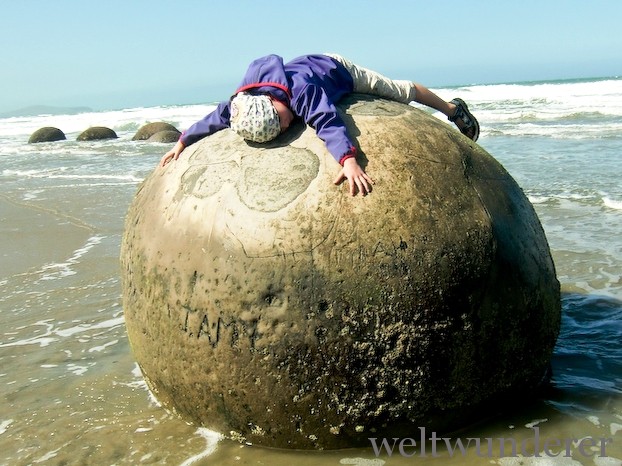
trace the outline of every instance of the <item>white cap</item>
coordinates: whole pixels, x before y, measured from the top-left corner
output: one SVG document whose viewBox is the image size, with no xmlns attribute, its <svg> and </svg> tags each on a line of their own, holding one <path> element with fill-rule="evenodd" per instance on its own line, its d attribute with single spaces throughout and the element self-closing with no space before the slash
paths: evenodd
<svg viewBox="0 0 622 466">
<path fill-rule="evenodd" d="M 279 117 L 277 112 L 270 99 L 267 95 L 251 95 L 244 92 L 240 92 L 231 100 L 230 111 L 230 123 L 231 129 L 245 139 L 260 143 L 269 141 L 277 137 L 281 130 Z"/>
</svg>

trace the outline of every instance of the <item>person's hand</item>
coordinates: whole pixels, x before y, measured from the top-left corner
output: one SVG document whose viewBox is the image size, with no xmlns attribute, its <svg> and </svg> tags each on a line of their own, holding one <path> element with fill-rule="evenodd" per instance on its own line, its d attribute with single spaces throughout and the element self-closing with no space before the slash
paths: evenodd
<svg viewBox="0 0 622 466">
<path fill-rule="evenodd" d="M 355 197 L 357 189 L 363 196 L 371 192 L 371 186 L 374 182 L 364 171 L 359 165 L 354 157 L 352 157 L 344 161 L 342 170 L 334 181 L 335 185 L 341 183 L 344 179 L 348 180 L 350 187 L 350 194 Z"/>
<path fill-rule="evenodd" d="M 179 140 L 172 149 L 165 154 L 162 158 L 160 163 L 162 167 L 172 160 L 177 160 L 182 151 L 185 149 L 185 145 Z"/>
</svg>

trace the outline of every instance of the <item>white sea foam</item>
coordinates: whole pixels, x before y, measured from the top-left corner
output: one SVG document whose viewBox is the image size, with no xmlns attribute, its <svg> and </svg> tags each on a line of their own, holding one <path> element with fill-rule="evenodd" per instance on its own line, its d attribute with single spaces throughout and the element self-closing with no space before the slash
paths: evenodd
<svg viewBox="0 0 622 466">
<path fill-rule="evenodd" d="M 138 364 L 136 363 L 135 363 L 131 373 L 136 378 L 142 378 L 143 376 L 142 372 Z"/>
<path fill-rule="evenodd" d="M 195 463 L 201 459 L 206 457 L 212 454 L 216 450 L 218 443 L 222 438 L 221 434 L 215 432 L 205 428 L 198 428 L 195 433 L 200 436 L 204 438 L 206 442 L 206 446 L 204 450 L 200 453 L 189 458 L 184 461 L 180 466 L 188 466 Z"/>
<path fill-rule="evenodd" d="M 0 348 L 20 346 L 37 345 L 43 347 L 58 341 L 62 338 L 66 338 L 89 331 L 105 329 L 110 329 L 124 325 L 124 316 L 119 316 L 99 322 L 91 323 L 81 323 L 68 328 L 61 329 L 56 327 L 57 324 L 50 319 L 37 322 L 31 325 L 35 327 L 42 326 L 46 327 L 43 334 L 27 338 L 0 343 Z M 118 343 L 118 340 L 103 345 L 103 347 L 96 347 L 91 351 L 100 351 L 110 345 Z"/>
<path fill-rule="evenodd" d="M 107 347 L 112 346 L 118 343 L 119 341 L 120 340 L 116 339 L 102 345 L 93 347 L 88 350 L 89 353 L 94 352 L 100 352 L 106 349 Z"/>
<path fill-rule="evenodd" d="M 8 343 L 0 343 L 0 348 L 18 346 L 37 345 L 44 347 L 58 340 L 58 338 L 51 337 L 54 326 L 51 322 L 51 318 L 47 320 L 39 321 L 34 323 L 33 326 L 42 326 L 46 327 L 46 332 L 42 335 L 36 335 L 36 336 L 20 340 L 7 342 Z"/>
<path fill-rule="evenodd" d="M 538 419 L 526 424 L 525 423 L 525 427 L 530 428 L 530 429 L 544 422 L 546 422 L 549 420 L 545 418 L 543 419 Z"/>
<path fill-rule="evenodd" d="M 594 465 L 597 466 L 621 466 L 622 464 L 622 459 L 614 457 L 605 457 L 595 456 L 594 459 Z"/>
<path fill-rule="evenodd" d="M 469 107 L 482 124 L 482 135 L 540 136 L 556 138 L 578 139 L 612 137 L 620 137 L 622 130 L 622 79 L 617 79 L 584 82 L 567 82 L 528 84 L 506 84 L 467 86 L 455 89 L 435 89 L 442 96 L 459 95 L 469 103 Z M 439 118 L 446 119 L 445 115 L 437 114 Z"/>
<path fill-rule="evenodd" d="M 356 457 L 352 458 L 342 458 L 339 464 L 343 465 L 364 466 L 383 466 L 386 462 L 378 458 L 369 459 L 367 458 Z"/>
<path fill-rule="evenodd" d="M 513 135 L 539 135 L 552 137 L 595 138 L 619 135 L 622 128 L 622 78 L 581 82 L 565 81 L 550 83 L 503 84 L 465 86 L 458 88 L 438 88 L 434 90 L 444 97 L 459 95 L 467 102 L 480 121 L 487 123 L 481 127 L 484 135 L 498 133 Z M 7 118 L 0 119 L 0 138 L 20 136 L 24 142 L 31 133 L 44 126 L 52 126 L 61 129 L 69 139 L 91 126 L 107 126 L 118 132 L 122 139 L 131 139 L 137 129 L 148 122 L 159 121 L 169 122 L 182 131 L 214 109 L 215 104 L 198 104 L 193 105 L 142 107 L 120 110 L 83 113 L 76 115 L 44 115 L 33 117 Z M 437 115 L 446 121 L 445 115 Z"/>
<path fill-rule="evenodd" d="M 75 326 L 65 329 L 53 329 L 54 334 L 58 335 L 65 338 L 74 335 L 78 333 L 83 333 L 87 331 L 99 329 L 107 329 L 116 327 L 124 324 L 124 318 L 125 317 L 121 316 L 92 324 L 81 323 Z"/>
<path fill-rule="evenodd" d="M 622 210 L 622 201 L 616 200 L 614 200 L 608 197 L 604 197 L 602 200 L 604 205 L 609 208 L 617 210 Z"/>
<path fill-rule="evenodd" d="M 16 170 L 6 169 L 1 172 L 0 176 L 5 177 L 28 178 L 64 179 L 69 180 L 108 180 L 134 183 L 141 182 L 143 178 L 139 178 L 131 174 L 106 174 L 102 173 L 96 174 L 65 173 L 70 168 L 66 167 L 56 167 L 54 168 L 46 168 L 26 170 Z"/>
<path fill-rule="evenodd" d="M 67 368 L 69 372 L 73 373 L 73 375 L 80 376 L 87 372 L 89 368 L 95 365 L 97 363 L 90 363 L 86 365 L 80 365 L 73 363 L 67 364 Z"/>
<path fill-rule="evenodd" d="M 570 457 L 525 457 L 521 455 L 517 455 L 516 457 L 507 457 L 501 458 L 494 464 L 498 464 L 502 466 L 582 466 L 582 463 Z"/>
<path fill-rule="evenodd" d="M 42 275 L 41 280 L 53 280 L 62 278 L 73 275 L 77 272 L 72 267 L 78 263 L 80 259 L 92 249 L 96 245 L 100 243 L 105 238 L 102 236 L 94 236 L 89 238 L 84 246 L 74 251 L 71 257 L 68 258 L 65 262 L 59 263 L 48 264 L 44 266 L 41 271 Z"/>
<path fill-rule="evenodd" d="M 548 202 L 552 198 L 549 196 L 541 196 L 529 195 L 528 197 L 529 201 L 533 204 L 540 204 Z"/>
<path fill-rule="evenodd" d="M 468 86 L 455 89 L 439 89 L 438 92 L 447 93 L 460 93 L 464 95 L 464 99 L 474 103 L 483 111 L 493 110 L 492 116 L 496 119 L 503 120 L 528 118 L 546 120 L 555 120 L 561 118 L 572 118 L 578 115 L 589 115 L 622 116 L 622 79 L 617 79 L 579 82 L 570 81 L 553 83 L 525 84 L 505 84 Z"/>
<path fill-rule="evenodd" d="M 599 418 L 596 416 L 587 416 L 586 419 L 590 422 L 596 426 L 600 426 L 601 424 Z"/>
<path fill-rule="evenodd" d="M 113 382 L 113 385 L 121 385 L 144 390 L 147 392 L 150 406 L 157 407 L 161 407 L 161 404 L 154 395 L 149 388 L 144 378 L 141 370 L 137 363 L 135 363 L 132 373 L 136 380 L 129 382 Z"/>
<path fill-rule="evenodd" d="M 13 423 L 13 419 L 10 419 L 0 422 L 0 435 L 6 432 L 11 424 Z"/>
<path fill-rule="evenodd" d="M 142 107 L 120 110 L 90 112 L 73 115 L 43 115 L 31 117 L 17 117 L 0 119 L 0 137 L 21 136 L 25 140 L 35 131 L 43 127 L 56 127 L 66 134 L 70 138 L 93 126 L 101 126 L 108 127 L 120 133 L 125 132 L 130 139 L 141 126 L 150 122 L 159 121 L 166 121 L 181 130 L 185 129 L 215 108 L 215 104 L 199 104 L 197 105 Z"/>
</svg>

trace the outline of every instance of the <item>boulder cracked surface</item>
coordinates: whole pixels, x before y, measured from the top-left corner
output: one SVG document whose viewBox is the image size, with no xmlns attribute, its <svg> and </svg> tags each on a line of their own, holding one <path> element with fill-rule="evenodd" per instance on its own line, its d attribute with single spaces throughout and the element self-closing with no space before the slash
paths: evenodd
<svg viewBox="0 0 622 466">
<path fill-rule="evenodd" d="M 268 144 L 248 145 L 231 131 L 221 131 L 187 148 L 176 162 L 155 170 L 141 186 L 128 213 L 121 252 L 124 310 L 130 344 L 150 388 L 164 405 L 190 421 L 252 443 L 281 448 L 341 448 L 368 443 L 368 437 L 411 431 L 418 426 L 439 430 L 457 428 L 484 414 L 482 406 L 492 406 L 509 397 L 522 398 L 535 392 L 545 376 L 561 322 L 559 286 L 546 238 L 535 211 L 515 181 L 489 154 L 448 125 L 410 106 L 353 94 L 338 105 L 352 136 L 357 140 L 361 162 L 376 183 L 370 196 L 350 198 L 347 186 L 332 185 L 339 168 L 312 129 L 298 125 Z"/>
</svg>

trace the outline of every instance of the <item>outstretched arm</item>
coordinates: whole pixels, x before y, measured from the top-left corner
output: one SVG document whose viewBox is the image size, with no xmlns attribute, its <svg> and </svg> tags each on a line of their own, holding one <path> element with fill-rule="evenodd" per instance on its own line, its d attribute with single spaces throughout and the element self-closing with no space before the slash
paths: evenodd
<svg viewBox="0 0 622 466">
<path fill-rule="evenodd" d="M 300 94 L 297 100 L 292 102 L 294 112 L 302 117 L 304 121 L 315 129 L 317 134 L 325 143 L 328 150 L 338 162 L 342 164 L 343 168 L 335 180 L 336 185 L 345 179 L 349 182 L 351 195 L 356 195 L 357 190 L 364 195 L 370 192 L 373 181 L 358 164 L 353 154 L 354 148 L 347 131 L 345 124 L 333 102 L 329 99 L 324 90 L 320 86 L 313 84 L 308 84 Z"/>
<path fill-rule="evenodd" d="M 182 133 L 181 137 L 174 147 L 163 156 L 161 160 L 161 166 L 165 165 L 172 160 L 177 160 L 182 151 L 188 146 L 216 132 L 229 127 L 230 116 L 229 101 L 221 102 L 214 111 L 211 112 L 203 118 L 195 123 Z"/>
</svg>

